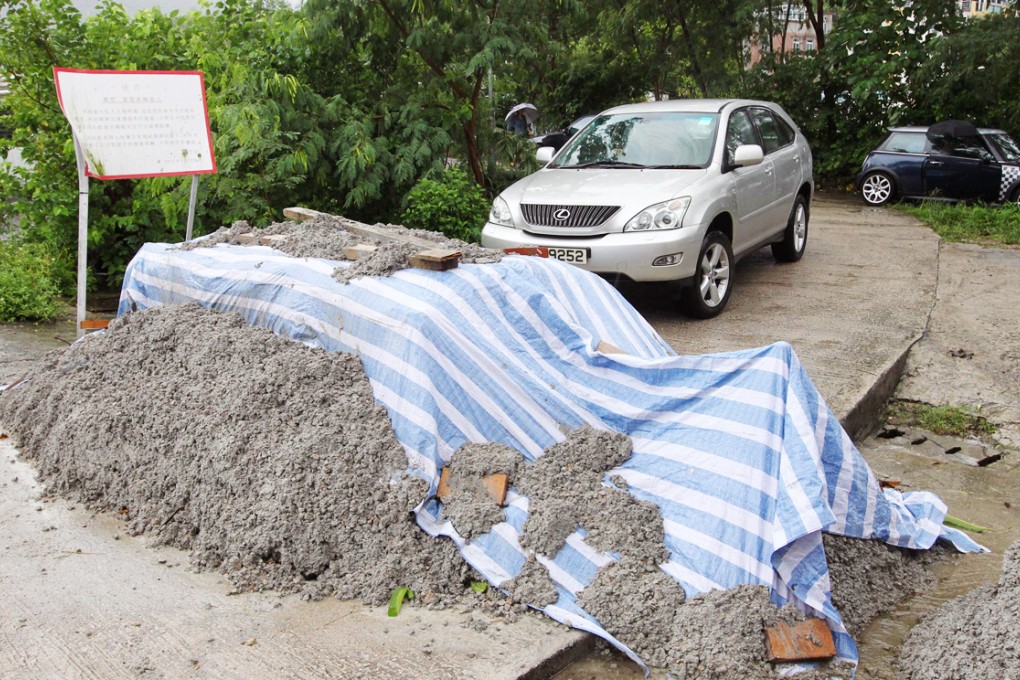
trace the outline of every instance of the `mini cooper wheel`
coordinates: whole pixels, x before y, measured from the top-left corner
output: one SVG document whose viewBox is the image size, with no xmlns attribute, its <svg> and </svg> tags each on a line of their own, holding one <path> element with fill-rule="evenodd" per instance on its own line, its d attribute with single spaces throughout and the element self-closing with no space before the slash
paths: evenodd
<svg viewBox="0 0 1020 680">
<path fill-rule="evenodd" d="M 874 206 L 880 206 L 889 202 L 895 195 L 895 184 L 891 177 L 884 173 L 880 172 L 875 172 L 866 176 L 861 183 L 860 192 L 863 199 L 867 204 Z"/>
<path fill-rule="evenodd" d="M 732 286 L 732 271 L 734 259 L 730 242 L 726 235 L 718 231 L 708 233 L 703 242 L 698 259 L 698 268 L 692 285 L 684 291 L 687 312 L 692 316 L 703 319 L 715 317 L 723 311 L 730 297 Z"/>
</svg>

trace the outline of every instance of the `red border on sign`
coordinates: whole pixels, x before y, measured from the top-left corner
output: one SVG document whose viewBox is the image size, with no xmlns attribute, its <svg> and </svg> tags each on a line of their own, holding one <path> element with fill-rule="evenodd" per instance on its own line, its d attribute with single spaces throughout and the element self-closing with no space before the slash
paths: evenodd
<svg viewBox="0 0 1020 680">
<path fill-rule="evenodd" d="M 133 179 L 152 177 L 197 175 L 202 174 L 215 174 L 217 170 L 217 165 L 213 143 L 204 83 L 204 73 L 200 71 L 135 70 L 78 69 L 59 67 L 53 69 L 58 101 L 62 111 L 64 111 L 64 105 L 57 72 L 120 75 L 152 74 L 159 75 L 187 75 L 198 76 L 200 80 L 202 101 L 212 167 L 212 169 L 180 172 L 131 174 L 123 175 L 99 175 L 92 172 L 85 161 L 85 174 L 90 177 L 102 180 Z"/>
</svg>

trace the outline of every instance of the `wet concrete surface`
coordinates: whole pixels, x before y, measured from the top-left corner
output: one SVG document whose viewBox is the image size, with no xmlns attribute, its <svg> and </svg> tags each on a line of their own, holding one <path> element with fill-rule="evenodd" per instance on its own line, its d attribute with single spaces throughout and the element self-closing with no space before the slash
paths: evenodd
<svg viewBox="0 0 1020 680">
<path fill-rule="evenodd" d="M 934 591 L 920 594 L 905 601 L 896 609 L 874 621 L 858 641 L 861 659 L 857 677 L 863 679 L 895 680 L 901 677 L 896 661 L 903 639 L 920 618 L 945 602 L 983 585 L 997 581 L 1001 573 L 1004 550 L 1020 538 L 1020 455 L 990 439 L 984 446 L 997 448 L 1006 454 L 1001 460 L 983 467 L 977 465 L 967 451 L 980 449 L 983 445 L 974 438 L 937 435 L 914 428 L 900 428 L 905 430 L 905 436 L 889 439 L 872 436 L 858 445 L 879 480 L 896 482 L 902 491 L 930 491 L 937 494 L 948 506 L 948 514 L 991 529 L 971 536 L 992 551 L 987 554 L 958 556 L 936 568 L 938 584 Z M 929 441 L 914 444 L 920 437 L 926 437 Z M 959 446 L 959 453 L 945 453 Z"/>
<path fill-rule="evenodd" d="M 792 345 L 833 411 L 853 434 L 879 478 L 938 493 L 953 514 L 997 530 L 977 537 L 995 551 L 991 556 L 965 556 L 942 568 L 939 590 L 919 598 L 876 622 L 861 639 L 862 664 L 859 677 L 898 678 L 893 660 L 903 634 L 919 614 L 953 594 L 996 579 L 1001 561 L 1001 549 L 1017 536 L 1018 475 L 1011 453 L 1005 459 L 982 469 L 911 445 L 868 437 L 879 424 L 884 401 L 893 394 L 905 365 L 909 378 L 899 398 L 940 400 L 984 408 L 1004 420 L 999 440 L 1007 448 L 1017 440 L 1012 416 L 1019 395 L 1007 386 L 980 387 L 988 375 L 1015 376 L 1016 356 L 1010 323 L 984 323 L 990 313 L 997 318 L 1020 317 L 1013 309 L 1020 293 L 1020 252 L 945 245 L 929 230 L 894 210 L 866 208 L 856 202 L 823 198 L 814 202 L 807 253 L 801 263 L 777 264 L 766 249 L 739 263 L 729 309 L 716 320 L 694 321 L 679 314 L 670 291 L 622 288 L 632 302 L 679 353 L 706 353 L 751 347 L 785 339 Z M 85 515 L 58 502 L 42 504 L 9 452 L 1 537 L 6 562 L 23 550 L 18 567 L 0 571 L 0 592 L 23 591 L 26 581 L 39 581 L 37 596 L 67 604 L 27 631 L 25 613 L 3 624 L 0 633 L 9 642 L 52 637 L 51 653 L 75 671 L 65 677 L 135 677 L 155 671 L 178 678 L 189 666 L 168 666 L 146 650 L 163 642 L 199 644 L 188 636 L 207 634 L 223 645 L 197 666 L 194 677 L 277 677 L 265 670 L 272 664 L 310 664 L 335 678 L 356 667 L 358 654 L 336 640 L 350 617 L 370 617 L 354 628 L 371 631 L 370 614 L 348 611 L 342 603 L 297 603 L 265 594 L 224 599 L 225 582 L 209 575 L 186 574 L 183 556 L 163 557 L 136 540 L 130 553 L 118 553 L 123 538 L 115 544 L 116 520 Z M 27 372 L 40 352 L 64 346 L 74 336 L 74 321 L 0 326 L 0 386 Z M 55 588 L 52 575 L 66 564 L 98 574 L 92 551 L 113 555 L 124 564 L 139 567 L 123 585 L 144 592 L 135 609 L 112 606 L 120 600 L 113 591 L 88 596 L 70 580 Z M 507 674 L 514 659 L 485 656 L 486 642 L 462 653 L 467 666 L 450 667 L 446 648 L 437 647 L 413 674 L 408 665 L 406 677 L 550 677 L 553 666 Z M 630 661 L 606 650 L 591 654 L 556 675 L 557 680 L 636 678 L 644 676 Z M 982 288 L 982 315 L 978 316 L 960 298 L 975 297 L 966 284 L 975 278 L 967 267 L 985 267 L 988 259 L 1002 264 L 996 289 L 1000 298 L 988 299 Z M 207 598 L 218 613 L 225 602 L 240 603 L 222 619 L 175 606 L 158 614 L 144 612 L 163 605 L 149 595 L 165 589 L 171 601 Z M 1000 369 L 959 372 L 959 357 L 944 348 L 963 348 Z M 103 643 L 119 664 L 106 676 L 89 666 L 92 656 L 103 656 Z M 539 628 L 528 632 L 535 640 L 563 633 L 560 627 L 538 621 Z M 49 512 L 63 513 L 68 531 L 46 531 Z M 266 643 L 298 644 L 274 661 Z M 168 621 L 184 619 L 206 633 L 177 631 Z M 5 643 L 9 662 L 27 663 L 25 653 Z M 980 318 L 984 347 L 975 343 L 969 331 Z M 460 645 L 463 630 L 439 638 Z M 61 538 L 65 541 L 35 548 L 35 540 Z M 922 385 L 938 382 L 942 393 L 922 390 Z M 118 637 L 137 641 L 126 648 L 113 643 Z M 567 648 L 581 644 L 585 635 L 566 642 Z M 171 582 L 190 594 L 174 596 Z M 20 606 L 27 612 L 38 605 L 27 600 Z"/>
</svg>

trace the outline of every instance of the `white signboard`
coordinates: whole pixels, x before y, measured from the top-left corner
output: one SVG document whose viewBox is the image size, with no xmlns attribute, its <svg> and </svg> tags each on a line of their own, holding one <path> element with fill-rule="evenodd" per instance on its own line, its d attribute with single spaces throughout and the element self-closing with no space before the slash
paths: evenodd
<svg viewBox="0 0 1020 680">
<path fill-rule="evenodd" d="M 212 174 L 216 169 L 202 72 L 81 70 L 53 68 L 59 102 L 85 157 L 86 174 L 97 179 L 120 179 L 161 176 Z"/>
</svg>

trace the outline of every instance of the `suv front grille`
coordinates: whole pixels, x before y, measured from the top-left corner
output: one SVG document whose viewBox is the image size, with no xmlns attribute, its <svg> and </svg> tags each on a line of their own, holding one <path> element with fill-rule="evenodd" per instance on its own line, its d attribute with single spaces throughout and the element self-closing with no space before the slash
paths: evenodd
<svg viewBox="0 0 1020 680">
<path fill-rule="evenodd" d="M 619 210 L 619 206 L 552 205 L 530 204 L 522 204 L 521 207 L 524 218 L 529 225 L 545 227 L 584 228 L 598 227 L 613 216 Z"/>
</svg>

